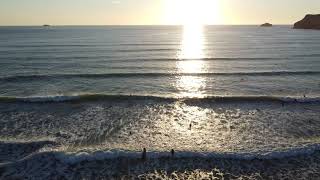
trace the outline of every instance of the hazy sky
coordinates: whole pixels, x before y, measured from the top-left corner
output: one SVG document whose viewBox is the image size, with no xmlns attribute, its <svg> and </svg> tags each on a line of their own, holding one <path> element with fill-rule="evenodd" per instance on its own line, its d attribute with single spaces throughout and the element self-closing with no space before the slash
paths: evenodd
<svg viewBox="0 0 320 180">
<path fill-rule="evenodd" d="M 130 24 L 182 24 L 200 22 L 204 24 L 259 24 L 265 22 L 270 22 L 276 24 L 291 24 L 300 19 L 307 13 L 320 13 L 320 0 L 0 0 L 0 25 L 40 25 L 44 24 L 63 25 L 98 25 L 117 24 L 121 25 Z"/>
</svg>

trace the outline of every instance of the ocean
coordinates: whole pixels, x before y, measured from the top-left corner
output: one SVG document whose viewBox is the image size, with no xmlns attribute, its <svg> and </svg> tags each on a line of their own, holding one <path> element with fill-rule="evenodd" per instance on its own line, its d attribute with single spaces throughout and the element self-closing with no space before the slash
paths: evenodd
<svg viewBox="0 0 320 180">
<path fill-rule="evenodd" d="M 164 178 L 211 177 L 264 179 L 297 178 L 319 178 L 320 162 L 319 154 L 320 144 L 320 32 L 315 30 L 297 30 L 285 25 L 268 28 L 253 26 L 75 26 L 27 27 L 0 27 L 0 178 L 27 177 L 33 179 L 54 178 L 77 179 L 129 178 L 139 175 L 143 178 L 154 177 Z M 148 161 L 140 162 L 142 148 L 146 148 Z"/>
</svg>

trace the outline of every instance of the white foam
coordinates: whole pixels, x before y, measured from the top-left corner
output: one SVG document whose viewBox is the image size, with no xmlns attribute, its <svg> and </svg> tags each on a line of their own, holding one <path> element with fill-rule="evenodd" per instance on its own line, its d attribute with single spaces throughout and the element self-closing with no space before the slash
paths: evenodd
<svg viewBox="0 0 320 180">
<path fill-rule="evenodd" d="M 314 144 L 312 145 L 308 145 L 301 147 L 293 148 L 281 151 L 259 152 L 245 153 L 247 152 L 202 152 L 180 151 L 176 151 L 174 157 L 175 158 L 208 158 L 231 159 L 245 160 L 262 159 L 280 159 L 302 155 L 309 155 L 315 152 L 320 150 L 320 144 Z M 56 154 L 56 157 L 63 162 L 70 164 L 75 164 L 85 160 L 88 161 L 103 160 L 121 158 L 142 158 L 142 152 L 135 151 L 115 150 L 111 150 L 109 151 L 99 151 L 90 153 L 88 152 L 70 153 L 66 153 L 60 152 Z M 151 151 L 147 153 L 147 159 L 153 159 L 166 158 L 171 157 L 171 152 Z"/>
<path fill-rule="evenodd" d="M 55 96 L 44 96 L 30 97 L 16 98 L 19 100 L 26 102 L 62 102 L 66 101 L 75 100 L 80 98 L 80 96 L 70 96 L 59 95 Z"/>
<path fill-rule="evenodd" d="M 306 103 L 311 102 L 318 102 L 320 101 L 320 97 L 279 97 L 280 100 L 286 102 L 302 102 Z"/>
</svg>

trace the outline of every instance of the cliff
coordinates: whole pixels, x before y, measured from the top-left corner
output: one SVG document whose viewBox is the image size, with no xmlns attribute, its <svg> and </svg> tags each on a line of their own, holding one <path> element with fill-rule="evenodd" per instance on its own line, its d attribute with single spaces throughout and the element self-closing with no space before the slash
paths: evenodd
<svg viewBox="0 0 320 180">
<path fill-rule="evenodd" d="M 295 29 L 316 29 L 320 30 L 320 14 L 316 15 L 309 15 L 311 14 L 307 15 L 301 20 L 295 23 L 294 26 Z"/>
</svg>

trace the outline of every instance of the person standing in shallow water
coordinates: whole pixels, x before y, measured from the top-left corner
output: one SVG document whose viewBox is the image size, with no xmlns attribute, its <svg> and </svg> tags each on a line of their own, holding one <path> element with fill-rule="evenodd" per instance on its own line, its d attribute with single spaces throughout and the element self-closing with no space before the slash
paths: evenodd
<svg viewBox="0 0 320 180">
<path fill-rule="evenodd" d="M 143 148 L 142 156 L 142 160 L 146 161 L 145 160 L 147 159 L 146 148 Z"/>
</svg>

